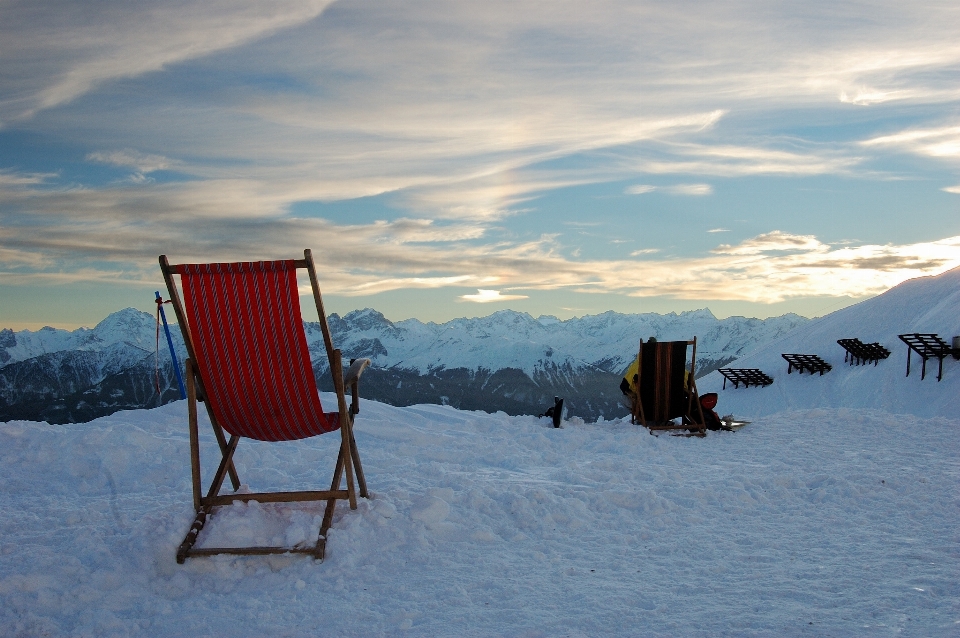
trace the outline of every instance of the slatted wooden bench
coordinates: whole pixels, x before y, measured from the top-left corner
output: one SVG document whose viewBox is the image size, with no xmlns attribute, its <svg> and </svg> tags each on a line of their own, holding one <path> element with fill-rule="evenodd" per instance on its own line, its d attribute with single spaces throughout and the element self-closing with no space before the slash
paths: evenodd
<svg viewBox="0 0 960 638">
<path fill-rule="evenodd" d="M 942 379 L 943 359 L 947 356 L 953 354 L 952 348 L 935 333 L 911 333 L 898 335 L 901 341 L 907 344 L 908 348 L 907 369 L 906 376 L 910 375 L 910 367 L 911 351 L 915 351 L 923 358 L 921 380 L 925 378 L 925 367 L 928 358 L 935 357 L 939 360 L 938 382 Z"/>
<path fill-rule="evenodd" d="M 792 373 L 795 367 L 801 375 L 805 369 L 811 373 L 819 372 L 821 377 L 826 372 L 832 370 L 832 366 L 817 355 L 811 354 L 784 354 L 780 355 L 788 362 L 788 374 Z"/>
<path fill-rule="evenodd" d="M 876 366 L 880 360 L 887 359 L 890 355 L 890 351 L 879 343 L 864 343 L 857 338 L 841 339 L 836 341 L 845 351 L 845 362 L 849 361 L 849 365 L 865 365 L 871 362 Z"/>
<path fill-rule="evenodd" d="M 764 387 L 773 383 L 773 379 L 759 369 L 720 368 L 719 371 L 724 377 L 723 389 L 725 389 L 727 380 L 731 381 L 737 389 L 741 383 L 746 387 L 753 385 Z"/>
</svg>

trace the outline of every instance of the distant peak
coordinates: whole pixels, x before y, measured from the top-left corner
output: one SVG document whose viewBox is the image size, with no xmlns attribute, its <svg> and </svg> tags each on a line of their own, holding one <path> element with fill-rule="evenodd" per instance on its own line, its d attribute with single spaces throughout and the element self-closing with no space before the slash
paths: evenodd
<svg viewBox="0 0 960 638">
<path fill-rule="evenodd" d="M 703 308 L 694 310 L 681 312 L 680 315 L 681 317 L 690 318 L 700 318 L 705 319 L 716 320 L 716 317 L 709 308 Z"/>
<path fill-rule="evenodd" d="M 120 324 L 127 324 L 132 322 L 139 323 L 149 320 L 154 321 L 153 315 L 143 311 L 130 307 L 128 307 L 110 314 L 98 324 L 95 329 L 104 326 L 114 326 Z"/>
<path fill-rule="evenodd" d="M 365 309 L 352 311 L 346 314 L 343 319 L 348 325 L 364 330 L 384 326 L 388 326 L 392 327 L 393 325 L 383 314 L 376 310 L 371 308 L 363 308 Z"/>
</svg>

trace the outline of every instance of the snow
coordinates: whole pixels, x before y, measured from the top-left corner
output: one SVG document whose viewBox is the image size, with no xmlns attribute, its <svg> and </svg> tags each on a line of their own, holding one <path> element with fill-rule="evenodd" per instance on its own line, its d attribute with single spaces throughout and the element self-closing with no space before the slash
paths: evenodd
<svg viewBox="0 0 960 638">
<path fill-rule="evenodd" d="M 567 422 L 558 430 L 546 419 L 460 411 L 436 404 L 399 408 L 364 400 L 355 431 L 372 497 L 353 511 L 339 504 L 323 563 L 304 556 L 193 558 L 177 566 L 174 552 L 192 520 L 185 403 L 181 401 L 152 410 L 120 412 L 87 424 L 60 426 L 17 421 L 0 425 L 0 635 L 103 636 L 432 636 L 759 635 L 956 636 L 960 631 L 960 574 L 959 421 L 864 409 L 815 409 L 762 416 L 738 433 L 712 432 L 704 439 L 652 435 L 627 421 Z M 237 469 L 249 490 L 323 488 L 328 484 L 338 435 L 287 444 L 240 443 Z M 201 535 L 203 543 L 294 543 L 315 538 L 322 510 L 319 504 L 237 504 L 216 514 Z M 213 472 L 215 443 L 206 423 L 201 424 L 205 475 Z"/>
<path fill-rule="evenodd" d="M 784 410 L 830 407 L 868 408 L 927 417 L 958 415 L 957 398 L 960 394 L 960 363 L 949 356 L 943 361 L 943 379 L 937 382 L 938 361 L 928 359 L 925 379 L 921 380 L 921 358 L 913 352 L 910 377 L 906 377 L 907 347 L 898 337 L 898 333 L 936 333 L 949 345 L 960 330 L 960 272 L 959 268 L 936 276 L 909 280 L 878 296 L 810 322 L 732 363 L 728 367 L 761 369 L 775 379 L 771 386 L 734 389 L 729 381 L 723 391 L 723 378 L 717 371 L 697 381 L 701 393 L 713 391 L 721 393 L 717 411 L 722 414 L 731 413 L 748 418 L 776 413 Z M 891 356 L 875 365 L 852 366 L 844 361 L 844 349 L 836 343 L 838 339 L 855 337 L 866 343 L 879 342 L 891 352 Z M 782 353 L 816 354 L 832 365 L 832 370 L 822 375 L 787 373 L 787 362 L 781 357 Z"/>
<path fill-rule="evenodd" d="M 958 363 L 946 360 L 943 381 L 905 374 L 905 348 L 895 337 L 904 332 L 937 332 L 947 340 L 960 332 L 960 270 L 904 283 L 883 295 L 805 325 L 733 364 L 764 369 L 776 378 L 772 387 L 722 390 L 718 411 L 754 418 L 739 432 L 710 432 L 705 439 L 652 435 L 623 419 L 587 423 L 574 418 L 555 430 L 547 419 L 461 411 L 437 404 L 400 408 L 363 400 L 355 432 L 372 496 L 354 511 L 338 506 L 323 563 L 303 556 L 193 558 L 178 566 L 174 552 L 193 520 L 185 403 L 180 401 L 152 410 L 119 412 L 86 424 L 62 426 L 28 422 L 0 423 L 0 636 L 596 636 L 960 636 L 960 421 L 954 408 L 960 385 Z M 236 459 L 244 490 L 322 489 L 327 486 L 340 438 L 335 435 L 288 443 L 241 442 Z M 250 503 L 221 508 L 208 523 L 198 545 L 295 544 L 315 540 L 323 505 Z M 877 366 L 848 366 L 835 339 L 850 337 L 882 342 L 894 355 Z M 817 353 L 835 366 L 825 376 L 786 374 L 781 352 Z M 201 424 L 204 474 L 209 478 L 218 459 L 207 422 Z M 701 393 L 722 387 L 718 373 L 699 381 Z"/>
</svg>

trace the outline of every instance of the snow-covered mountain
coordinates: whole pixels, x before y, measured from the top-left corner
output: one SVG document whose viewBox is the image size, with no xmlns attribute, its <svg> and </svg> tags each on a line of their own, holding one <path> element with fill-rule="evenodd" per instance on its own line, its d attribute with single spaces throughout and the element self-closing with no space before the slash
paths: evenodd
<svg viewBox="0 0 960 638">
<path fill-rule="evenodd" d="M 796 314 L 763 320 L 732 317 L 720 321 L 707 309 L 675 314 L 621 314 L 613 312 L 565 320 L 504 310 L 482 318 L 458 319 L 441 324 L 410 320 L 392 322 L 375 310 L 366 309 L 327 317 L 335 342 L 347 358 L 370 357 L 375 365 L 364 375 L 363 396 L 396 405 L 442 403 L 465 409 L 502 410 L 511 414 L 536 414 L 553 403 L 552 396 L 563 396 L 569 413 L 588 419 L 620 415 L 619 377 L 635 354 L 639 341 L 653 335 L 661 340 L 698 337 L 698 374 L 709 371 L 807 322 Z M 128 308 L 111 315 L 91 330 L 0 331 L 0 420 L 15 418 L 77 423 L 124 408 L 152 407 L 178 398 L 169 355 L 161 336 L 159 360 L 156 356 L 156 321 L 152 315 Z M 307 337 L 321 389 L 331 389 L 320 327 L 315 323 L 306 323 Z M 170 327 L 181 359 L 184 355 L 182 340 L 175 324 Z M 159 365 L 160 394 L 156 389 Z"/>
<path fill-rule="evenodd" d="M 341 319 L 333 314 L 328 322 L 343 348 L 371 358 L 377 367 L 398 367 L 426 374 L 437 369 L 518 369 L 531 377 L 551 362 L 561 368 L 566 364 L 576 367 L 587 365 L 619 374 L 635 356 L 640 339 L 653 336 L 661 340 L 687 339 L 698 335 L 698 367 L 715 368 L 807 322 L 805 318 L 792 314 L 764 320 L 735 317 L 719 320 L 707 309 L 669 314 L 623 314 L 612 312 L 561 321 L 553 316 L 533 317 L 526 313 L 504 310 L 482 318 L 456 319 L 443 324 L 425 323 L 413 319 L 392 323 L 374 309 L 352 312 Z M 308 338 L 315 343 L 320 343 L 319 328 Z"/>
<path fill-rule="evenodd" d="M 733 317 L 719 320 L 707 309 L 675 314 L 623 314 L 612 312 L 561 321 L 551 316 L 534 317 L 507 309 L 482 318 L 461 318 L 441 324 L 420 322 L 416 318 L 392 323 L 376 310 L 366 309 L 341 316 L 331 315 L 328 321 L 336 343 L 347 356 L 372 358 L 374 369 L 364 375 L 364 396 L 392 404 L 441 403 L 464 409 L 502 410 L 510 414 L 536 414 L 553 404 L 552 396 L 563 396 L 569 413 L 590 420 L 622 414 L 618 385 L 623 371 L 634 357 L 641 339 L 653 336 L 660 340 L 698 338 L 698 374 L 710 371 L 807 322 L 805 318 L 792 314 L 764 320 Z M 308 338 L 322 383 L 325 378 L 326 365 L 319 326 L 308 326 Z"/>
<path fill-rule="evenodd" d="M 35 332 L 27 330 L 17 332 L 7 329 L 0 331 L 0 420 L 15 419 L 43 420 L 53 423 L 82 422 L 123 409 L 157 406 L 179 398 L 169 356 L 156 358 L 156 321 L 150 314 L 128 308 L 112 314 L 94 327 L 67 331 L 46 327 Z M 174 330 L 174 340 L 182 353 L 183 347 L 179 332 Z"/>
<path fill-rule="evenodd" d="M 737 360 L 731 367 L 761 369 L 775 379 L 773 384 L 763 388 L 755 387 L 734 389 L 728 381 L 723 391 L 723 377 L 716 371 L 697 382 L 700 392 L 720 391 L 719 413 L 750 417 L 781 412 L 788 409 L 823 408 L 874 408 L 893 413 L 908 413 L 923 417 L 940 416 L 953 417 L 958 414 L 957 399 L 960 394 L 960 363 L 950 356 L 943 360 L 943 381 L 937 381 L 938 361 L 934 358 L 928 360 L 926 378 L 921 381 L 921 358 L 913 352 L 910 376 L 906 377 L 907 347 L 897 336 L 908 333 L 937 333 L 948 345 L 960 331 L 960 272 L 960 268 L 939 275 L 908 280 L 880 295 L 808 323 Z M 891 352 L 891 356 L 875 365 L 852 365 L 844 362 L 845 352 L 836 340 L 856 337 L 865 343 L 879 342 Z M 783 353 L 817 354 L 833 367 L 822 376 L 796 373 L 787 374 L 788 364 L 782 357 Z"/>
</svg>

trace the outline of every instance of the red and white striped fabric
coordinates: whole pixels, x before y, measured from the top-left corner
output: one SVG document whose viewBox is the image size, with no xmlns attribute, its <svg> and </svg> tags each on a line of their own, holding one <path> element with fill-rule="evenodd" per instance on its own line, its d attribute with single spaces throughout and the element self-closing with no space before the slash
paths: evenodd
<svg viewBox="0 0 960 638">
<path fill-rule="evenodd" d="M 220 425 L 230 434 L 266 441 L 297 440 L 336 430 L 339 426 L 339 413 L 324 413 L 319 398 L 302 323 L 294 260 L 278 261 L 177 265 L 173 270 L 181 276 L 185 309 L 190 328 L 196 361 L 206 392 L 206 399 Z"/>
</svg>

